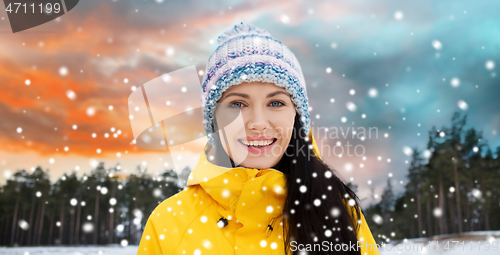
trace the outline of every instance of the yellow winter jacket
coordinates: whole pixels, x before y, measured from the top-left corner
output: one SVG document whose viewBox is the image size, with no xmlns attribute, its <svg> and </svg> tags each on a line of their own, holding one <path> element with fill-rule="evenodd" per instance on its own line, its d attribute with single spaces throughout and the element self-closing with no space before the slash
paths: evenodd
<svg viewBox="0 0 500 255">
<path fill-rule="evenodd" d="M 206 153 L 202 152 L 199 161 L 188 178 L 187 188 L 165 200 L 156 207 L 149 217 L 144 230 L 137 253 L 139 255 L 155 255 L 208 254 L 213 255 L 228 254 L 243 255 L 248 254 L 271 255 L 284 255 L 283 229 L 282 225 L 283 207 L 286 196 L 283 191 L 286 183 L 284 173 L 271 168 L 261 170 L 242 167 L 230 168 L 223 167 L 213 164 L 207 160 Z M 358 235 L 358 241 L 362 241 L 363 248 L 359 248 L 362 255 L 379 255 L 372 235 L 363 215 L 361 214 L 361 223 Z M 309 136 L 312 141 L 315 154 L 320 157 L 318 147 L 311 132 Z M 222 223 L 221 218 L 227 219 L 227 225 L 217 225 Z M 272 225 L 272 231 L 268 226 Z"/>
</svg>

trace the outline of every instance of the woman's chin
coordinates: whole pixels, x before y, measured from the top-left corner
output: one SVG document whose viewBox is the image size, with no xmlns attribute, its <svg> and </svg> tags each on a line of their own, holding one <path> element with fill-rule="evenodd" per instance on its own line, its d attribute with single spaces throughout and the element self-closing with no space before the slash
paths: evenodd
<svg viewBox="0 0 500 255">
<path fill-rule="evenodd" d="M 247 159 L 237 166 L 242 167 L 256 169 L 267 169 L 271 168 L 277 164 L 273 162 L 262 162 L 263 161 L 257 158 L 253 159 L 251 157 L 247 157 Z M 261 161 L 261 162 L 257 163 L 254 161 L 258 160 Z"/>
</svg>

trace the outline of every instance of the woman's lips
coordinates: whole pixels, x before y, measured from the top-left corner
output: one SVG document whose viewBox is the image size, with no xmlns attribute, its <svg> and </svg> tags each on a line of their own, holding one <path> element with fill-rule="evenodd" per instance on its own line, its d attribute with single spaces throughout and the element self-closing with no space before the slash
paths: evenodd
<svg viewBox="0 0 500 255">
<path fill-rule="evenodd" d="M 242 143 L 242 142 L 239 138 L 238 140 L 239 144 L 240 144 L 246 148 L 247 148 L 248 151 L 252 153 L 260 153 L 258 154 L 264 153 L 271 149 L 274 145 L 275 143 L 276 145 L 277 138 L 272 138 L 274 139 L 272 143 L 270 145 L 264 146 L 254 147 L 256 146 L 248 146 Z"/>
</svg>

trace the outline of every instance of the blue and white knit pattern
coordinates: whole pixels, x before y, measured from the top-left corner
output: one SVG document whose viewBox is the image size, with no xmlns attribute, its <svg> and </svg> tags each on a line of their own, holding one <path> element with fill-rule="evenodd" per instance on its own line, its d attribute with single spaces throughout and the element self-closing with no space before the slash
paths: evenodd
<svg viewBox="0 0 500 255">
<path fill-rule="evenodd" d="M 281 42 L 273 38 L 266 30 L 258 28 L 251 24 L 240 23 L 218 37 L 218 47 L 207 62 L 205 75 L 202 84 L 201 99 L 204 117 L 203 123 L 209 142 L 215 144 L 212 135 L 214 131 L 213 123 L 217 102 L 221 97 L 223 92 L 232 85 L 237 85 L 243 82 L 253 82 L 257 81 L 273 83 L 283 88 L 289 93 L 297 111 L 301 117 L 300 120 L 306 134 L 310 132 L 310 122 L 309 105 L 305 82 L 300 65 L 294 54 Z"/>
</svg>

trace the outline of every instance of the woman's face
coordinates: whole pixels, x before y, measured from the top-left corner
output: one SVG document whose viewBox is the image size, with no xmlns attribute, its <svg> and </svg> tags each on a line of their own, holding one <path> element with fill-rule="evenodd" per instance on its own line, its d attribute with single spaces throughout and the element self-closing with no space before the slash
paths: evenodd
<svg viewBox="0 0 500 255">
<path fill-rule="evenodd" d="M 293 132 L 296 110 L 289 94 L 285 89 L 272 83 L 256 82 L 246 82 L 229 87 L 222 95 L 218 103 L 223 103 L 216 106 L 215 119 L 216 130 L 223 127 L 224 132 L 219 133 L 224 150 L 238 166 L 261 169 L 270 168 L 274 166 L 280 161 L 290 142 Z"/>
</svg>

